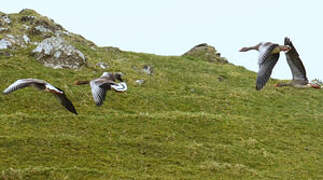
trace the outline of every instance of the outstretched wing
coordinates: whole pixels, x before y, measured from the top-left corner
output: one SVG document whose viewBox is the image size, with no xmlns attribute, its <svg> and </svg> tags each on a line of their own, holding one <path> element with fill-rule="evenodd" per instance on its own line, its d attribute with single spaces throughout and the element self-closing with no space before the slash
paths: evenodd
<svg viewBox="0 0 323 180">
<path fill-rule="evenodd" d="M 275 44 L 273 44 L 266 48 L 263 53 L 260 54 L 259 61 L 259 69 L 256 82 L 256 90 L 261 90 L 265 85 L 269 79 L 271 74 L 274 67 L 278 61 L 279 57 L 279 53 L 274 53 L 273 55 L 272 51 L 279 45 Z"/>
<path fill-rule="evenodd" d="M 54 94 L 56 98 L 60 101 L 61 105 L 62 105 L 69 111 L 75 114 L 78 114 L 74 106 L 70 100 L 68 99 L 64 93 L 60 94 L 61 93 L 56 93 Z"/>
<path fill-rule="evenodd" d="M 292 48 L 286 53 L 285 53 L 287 61 L 291 70 L 293 76 L 293 80 L 302 81 L 304 81 L 304 83 L 308 83 L 308 80 L 306 76 L 306 71 L 301 59 L 300 59 L 299 55 L 289 38 L 286 37 L 283 44 L 288 45 Z"/>
<path fill-rule="evenodd" d="M 109 86 L 112 84 L 116 84 L 116 83 L 110 80 L 98 79 L 90 81 L 91 90 L 93 97 L 94 100 L 97 106 L 101 106 L 103 103 L 105 99 L 107 90 L 108 90 L 112 87 Z"/>
<path fill-rule="evenodd" d="M 32 85 L 36 85 L 37 88 L 43 89 L 45 86 L 45 82 L 41 80 L 35 79 L 20 79 L 16 81 L 3 91 L 4 94 L 8 94 L 19 89 L 21 89 Z"/>
</svg>

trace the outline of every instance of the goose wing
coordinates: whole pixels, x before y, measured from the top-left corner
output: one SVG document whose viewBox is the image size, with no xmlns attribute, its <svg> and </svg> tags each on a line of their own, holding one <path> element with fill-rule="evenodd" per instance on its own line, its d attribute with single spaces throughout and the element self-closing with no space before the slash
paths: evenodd
<svg viewBox="0 0 323 180">
<path fill-rule="evenodd" d="M 62 105 L 69 111 L 75 114 L 78 114 L 74 106 L 70 100 L 66 97 L 65 93 L 55 93 L 55 94 L 53 93 L 58 100 L 59 100 L 61 105 Z M 60 90 L 61 91 L 63 92 L 64 91 Z"/>
<path fill-rule="evenodd" d="M 259 69 L 256 82 L 256 90 L 261 90 L 265 85 L 269 79 L 273 69 L 275 65 L 278 61 L 279 57 L 279 53 L 274 53 L 273 55 L 272 51 L 279 45 L 276 44 L 272 44 L 265 49 L 263 53 L 260 54 L 258 64 L 259 62 Z"/>
<path fill-rule="evenodd" d="M 109 85 L 114 84 L 114 85 L 117 84 L 113 81 L 101 78 L 97 79 L 90 81 L 91 90 L 92 92 L 93 98 L 97 106 L 101 106 L 102 105 L 104 100 L 105 100 L 107 90 L 108 90 L 112 87 Z"/>
<path fill-rule="evenodd" d="M 302 81 L 307 84 L 308 80 L 306 76 L 306 71 L 301 59 L 300 59 L 299 55 L 289 38 L 286 37 L 284 43 L 286 45 L 288 45 L 292 48 L 286 53 L 285 53 L 288 64 L 291 70 L 293 76 L 293 80 Z"/>
<path fill-rule="evenodd" d="M 38 88 L 40 89 L 44 89 L 45 87 L 46 82 L 42 80 L 36 79 L 20 79 L 16 81 L 3 91 L 4 94 L 8 94 L 19 89 L 20 89 L 33 85 Z"/>
</svg>

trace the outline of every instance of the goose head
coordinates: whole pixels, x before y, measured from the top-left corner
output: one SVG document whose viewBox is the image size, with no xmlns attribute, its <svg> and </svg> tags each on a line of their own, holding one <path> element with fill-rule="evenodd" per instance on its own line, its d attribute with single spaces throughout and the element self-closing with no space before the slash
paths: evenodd
<svg viewBox="0 0 323 180">
<path fill-rule="evenodd" d="M 117 72 L 114 74 L 115 78 L 115 79 L 120 80 L 118 81 L 123 82 L 122 76 L 123 78 L 123 73 L 121 72 Z"/>
</svg>

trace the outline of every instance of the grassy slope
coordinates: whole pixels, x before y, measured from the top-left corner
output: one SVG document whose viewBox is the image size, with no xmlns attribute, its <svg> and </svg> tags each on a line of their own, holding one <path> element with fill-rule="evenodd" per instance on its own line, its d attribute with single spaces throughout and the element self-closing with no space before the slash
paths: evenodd
<svg viewBox="0 0 323 180">
<path fill-rule="evenodd" d="M 2 90 L 17 79 L 30 77 L 43 79 L 63 89 L 75 105 L 80 115 L 76 116 L 64 109 L 51 95 L 28 88 L 5 96 L 0 94 L 0 178 L 25 179 L 108 179 L 191 179 L 195 178 L 206 179 L 232 178 L 269 179 L 275 178 L 282 179 L 319 179 L 323 178 L 323 122 L 323 96 L 322 91 L 310 89 L 274 88 L 272 79 L 263 91 L 257 92 L 254 87 L 256 74 L 243 68 L 228 64 L 215 64 L 192 58 L 158 56 L 149 54 L 126 52 L 109 55 L 104 48 L 90 49 L 79 43 L 73 43 L 88 56 L 88 66 L 77 71 L 64 69 L 56 70 L 44 67 L 35 60 L 29 53 L 32 48 L 16 50 L 13 57 L 0 56 L 0 89 Z M 109 92 L 105 104 L 101 107 L 96 107 L 93 102 L 89 86 L 73 86 L 73 81 L 81 79 L 91 79 L 99 76 L 104 71 L 94 66 L 99 61 L 107 62 L 111 67 L 109 71 L 124 71 L 129 90 L 122 94 Z M 144 64 L 153 65 L 155 73 L 152 77 L 139 71 Z M 146 83 L 141 86 L 134 85 L 136 79 L 145 79 Z M 219 81 L 219 76 L 224 77 L 224 81 Z"/>
</svg>

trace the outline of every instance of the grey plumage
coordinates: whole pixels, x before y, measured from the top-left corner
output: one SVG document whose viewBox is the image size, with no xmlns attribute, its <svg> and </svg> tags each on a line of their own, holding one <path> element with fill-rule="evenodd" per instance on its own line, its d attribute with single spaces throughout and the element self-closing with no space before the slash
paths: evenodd
<svg viewBox="0 0 323 180">
<path fill-rule="evenodd" d="M 20 89 L 31 86 L 37 88 L 37 89 L 49 92 L 55 95 L 55 96 L 66 109 L 75 114 L 77 114 L 77 113 L 74 106 L 71 101 L 67 98 L 63 90 L 60 89 L 42 80 L 29 78 L 30 79 L 20 79 L 16 81 L 3 91 L 3 94 L 8 94 Z"/>
<path fill-rule="evenodd" d="M 116 80 L 123 82 L 122 77 L 121 79 L 122 74 L 121 73 L 117 73 L 113 74 L 111 73 L 105 72 L 98 78 L 90 81 L 91 90 L 95 103 L 97 106 L 101 106 L 103 103 L 105 99 L 107 91 L 110 90 L 111 90 L 111 86 L 114 85 L 118 86 L 120 84 L 116 83 Z"/>
<path fill-rule="evenodd" d="M 285 53 L 287 61 L 292 73 L 294 83 L 300 84 L 304 84 L 304 85 L 308 83 L 308 80 L 306 76 L 306 71 L 301 59 L 300 59 L 299 55 L 289 38 L 286 37 L 283 44 L 288 45 L 292 48 L 286 53 Z"/>
<path fill-rule="evenodd" d="M 256 82 L 256 90 L 261 90 L 265 85 L 269 79 L 271 74 L 274 67 L 278 61 L 279 57 L 279 53 L 272 53 L 273 50 L 277 47 L 278 47 L 278 44 L 269 44 L 268 47 L 263 47 L 262 52 L 260 52 L 259 61 L 258 59 L 259 69 Z"/>
</svg>

